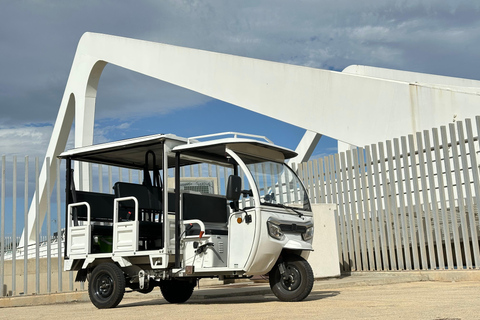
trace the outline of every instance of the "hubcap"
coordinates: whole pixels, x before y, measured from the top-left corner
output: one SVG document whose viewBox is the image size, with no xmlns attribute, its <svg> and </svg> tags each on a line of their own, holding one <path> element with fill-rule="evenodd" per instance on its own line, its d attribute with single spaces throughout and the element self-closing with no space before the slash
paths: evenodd
<svg viewBox="0 0 480 320">
<path fill-rule="evenodd" d="M 107 298 L 112 294 L 114 285 L 113 284 L 113 280 L 111 276 L 107 274 L 103 274 L 98 277 L 98 278 L 96 282 L 96 295 L 100 297 L 101 298 Z"/>
<path fill-rule="evenodd" d="M 298 269 L 291 265 L 287 265 L 285 269 L 285 272 L 282 278 L 281 284 L 283 288 L 289 291 L 293 291 L 297 289 L 300 285 L 301 281 L 301 275 Z"/>
</svg>

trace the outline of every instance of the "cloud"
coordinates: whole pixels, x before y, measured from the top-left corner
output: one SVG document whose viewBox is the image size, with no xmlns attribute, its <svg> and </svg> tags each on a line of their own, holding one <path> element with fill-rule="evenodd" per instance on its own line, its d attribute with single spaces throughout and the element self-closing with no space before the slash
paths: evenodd
<svg viewBox="0 0 480 320">
<path fill-rule="evenodd" d="M 212 0 L 159 1 L 147 0 L 131 2 L 103 1 L 51 1 L 8 1 L 2 4 L 0 15 L 0 126 L 0 136 L 20 137 L 24 133 L 26 141 L 37 130 L 43 132 L 38 144 L 26 142 L 32 149 L 8 142 L 1 142 L 0 147 L 6 154 L 30 151 L 39 154 L 42 142 L 45 149 L 51 127 L 32 127 L 31 124 L 45 123 L 52 125 L 56 116 L 78 41 L 83 33 L 87 31 L 111 34 L 305 66 L 335 70 L 341 70 L 352 63 L 477 79 L 480 63 L 477 56 L 480 49 L 480 3 L 476 1 L 396 0 L 391 1 L 363 0 L 315 1 L 311 0 L 291 1 L 265 0 L 228 1 Z M 97 130 L 102 130 L 103 125 L 119 125 L 112 120 L 128 123 L 133 127 L 138 119 L 208 103 L 210 98 L 128 71 L 108 65 L 100 80 L 96 112 Z M 113 131 L 109 132 L 97 140 L 107 139 Z"/>
<path fill-rule="evenodd" d="M 10 127 L 0 126 L 0 154 L 10 157 L 14 155 L 20 156 L 43 157 L 46 151 L 45 146 L 47 145 L 50 138 L 53 127 L 50 125 L 37 126 L 29 125 L 27 126 L 16 126 Z"/>
</svg>

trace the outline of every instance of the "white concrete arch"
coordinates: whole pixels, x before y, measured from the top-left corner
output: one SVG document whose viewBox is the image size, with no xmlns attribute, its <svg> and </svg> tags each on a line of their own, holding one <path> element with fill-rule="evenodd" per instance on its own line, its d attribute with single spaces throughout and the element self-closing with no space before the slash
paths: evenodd
<svg viewBox="0 0 480 320">
<path fill-rule="evenodd" d="M 364 145 L 408 134 L 451 122 L 454 115 L 459 119 L 477 115 L 480 104 L 480 89 L 474 88 L 463 90 L 428 84 L 411 83 L 404 80 L 391 80 L 388 74 L 384 77 L 336 72 L 211 52 L 101 34 L 85 33 L 79 43 L 47 152 L 46 157 L 55 158 L 64 148 L 75 113 L 75 143 L 77 147 L 91 144 L 93 140 L 93 124 L 98 81 L 105 65 L 109 63 L 165 81 L 247 109 L 303 128 L 311 133 L 305 135 L 305 141 L 317 141 L 319 133 L 353 145 Z M 44 164 L 40 181 L 40 217 L 43 222 L 46 205 L 46 168 Z M 32 241 L 33 219 L 36 208 L 34 204 L 30 207 L 28 233 Z M 75 112 L 69 100 L 73 94 Z"/>
</svg>

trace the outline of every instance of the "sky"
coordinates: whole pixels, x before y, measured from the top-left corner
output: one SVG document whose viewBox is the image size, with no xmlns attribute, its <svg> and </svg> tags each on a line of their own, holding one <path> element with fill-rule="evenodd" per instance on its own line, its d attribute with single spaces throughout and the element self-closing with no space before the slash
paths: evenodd
<svg viewBox="0 0 480 320">
<path fill-rule="evenodd" d="M 9 162 L 12 155 L 43 158 L 48 144 L 79 39 L 86 32 L 96 32 L 285 63 L 337 71 L 353 64 L 358 64 L 480 80 L 480 2 L 476 0 L 398 0 L 335 0 L 250 0 L 236 1 L 214 0 L 121 0 L 88 0 L 76 1 L 54 0 L 0 0 L 0 155 L 6 155 Z M 224 131 L 236 131 L 265 135 L 277 144 L 294 149 L 303 135 L 304 130 L 157 80 L 108 64 L 101 77 L 97 95 L 94 143 L 158 133 L 172 133 L 182 136 L 192 136 Z M 336 152 L 336 140 L 324 136 L 312 155 L 318 157 Z"/>
<path fill-rule="evenodd" d="M 0 0 L 0 154 L 44 156 L 79 39 L 84 32 L 97 32 L 304 66 L 340 71 L 352 64 L 358 64 L 475 79 L 479 80 L 480 1 L 380 1 L 372 0 L 306 1 L 260 0 L 250 1 L 196 0 L 184 1 L 80 1 Z M 304 130 L 157 80 L 108 64 L 100 79 L 96 107 L 95 143 L 155 133 L 174 133 L 182 137 L 231 130 L 266 135 L 276 143 L 294 149 L 303 134 Z M 317 156 L 335 152 L 335 140 L 324 138 L 315 152 Z"/>
</svg>

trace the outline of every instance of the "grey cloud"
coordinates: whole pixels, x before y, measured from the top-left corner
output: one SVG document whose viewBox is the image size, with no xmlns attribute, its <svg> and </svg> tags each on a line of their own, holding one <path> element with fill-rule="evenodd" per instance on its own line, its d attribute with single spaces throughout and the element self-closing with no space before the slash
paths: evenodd
<svg viewBox="0 0 480 320">
<path fill-rule="evenodd" d="M 336 70 L 341 70 L 352 63 L 471 78 L 478 78 L 479 64 L 477 54 L 480 50 L 480 5 L 476 0 L 442 2 L 434 0 L 412 1 L 345 0 L 329 1 L 280 1 L 276 0 L 222 1 L 218 0 L 188 1 L 69 1 L 3 1 L 0 16 L 0 125 L 18 126 L 31 123 L 53 123 L 58 109 L 78 41 L 83 33 L 88 31 L 105 33 L 306 66 Z M 160 113 L 205 103 L 209 98 L 111 66 L 107 66 L 100 81 L 96 115 L 100 118 L 141 117 L 153 112 Z"/>
</svg>

